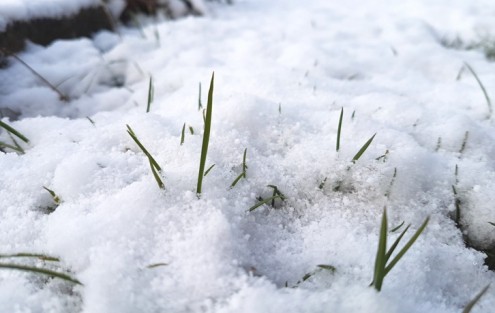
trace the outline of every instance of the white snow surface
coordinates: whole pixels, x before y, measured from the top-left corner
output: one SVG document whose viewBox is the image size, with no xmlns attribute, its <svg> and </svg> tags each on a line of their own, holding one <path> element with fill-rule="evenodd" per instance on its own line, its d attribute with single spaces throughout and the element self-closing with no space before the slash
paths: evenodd
<svg viewBox="0 0 495 313">
<path fill-rule="evenodd" d="M 72 99 L 67 103 L 14 58 L 0 73 L 0 103 L 5 121 L 31 140 L 28 144 L 20 142 L 26 154 L 0 153 L 0 253 L 33 252 L 59 256 L 62 265 L 28 259 L 5 259 L 4 263 L 29 264 L 58 270 L 69 269 L 83 286 L 24 272 L 0 269 L 0 312 L 83 312 L 87 313 L 164 312 L 380 312 L 459 312 L 487 284 L 495 285 L 495 274 L 484 265 L 485 254 L 465 246 L 463 235 L 482 249 L 495 246 L 495 183 L 495 120 L 475 79 L 467 70 L 455 80 L 465 61 L 473 67 L 489 93 L 495 97 L 495 64 L 487 60 L 481 50 L 450 49 L 441 44 L 442 39 L 458 38 L 471 43 L 495 30 L 495 5 L 493 1 L 419 0 L 390 1 L 244 0 L 231 6 L 209 5 L 210 15 L 148 24 L 142 29 L 119 29 L 120 35 L 103 32 L 90 39 L 58 41 L 45 48 L 31 44 L 19 57 Z M 412 225 L 404 240 L 408 240 L 428 215 L 431 219 L 425 231 L 385 279 L 381 293 L 368 286 L 372 280 L 383 207 L 387 206 L 390 228 L 404 222 Z M 212 130 L 206 166 L 215 165 L 203 182 L 203 192 L 198 199 L 196 189 L 203 130 L 202 112 L 198 110 L 198 82 L 202 83 L 202 105 L 206 105 L 209 80 L 215 70 L 215 82 Z M 165 190 L 158 189 L 147 158 L 126 132 L 128 124 L 161 166 Z M 259 197 L 268 198 L 273 190 L 266 185 L 276 185 L 287 199 L 249 211 Z M 495 292 L 491 288 L 471 312 L 494 312 Z M 461 232 L 453 220 L 455 206 L 454 184 L 461 202 Z M 304 282 L 296 283 L 320 264 L 334 265 L 336 272 L 320 271 Z M 230 185 L 241 172 L 243 151 L 247 148 L 247 176 L 230 189 Z M 355 164 L 350 162 L 362 145 L 376 132 L 373 143 Z M 334 151 L 341 107 L 344 111 L 340 152 Z M 43 186 L 52 189 L 63 201 L 51 214 L 46 211 L 55 204 Z M 150 113 L 145 113 L 151 74 L 155 91 Z M 6 131 L 0 132 L 0 142 L 13 143 Z M 180 145 L 182 127 L 186 123 L 185 144 Z M 399 234 L 389 234 L 389 246 Z M 169 264 L 148 269 L 153 263 Z"/>
</svg>

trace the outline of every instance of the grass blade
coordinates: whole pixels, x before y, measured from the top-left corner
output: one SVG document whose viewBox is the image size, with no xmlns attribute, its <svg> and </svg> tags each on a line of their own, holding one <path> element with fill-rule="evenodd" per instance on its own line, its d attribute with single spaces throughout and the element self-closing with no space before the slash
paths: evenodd
<svg viewBox="0 0 495 313">
<path fill-rule="evenodd" d="M 8 135 L 11 139 L 14 145 L 17 149 L 18 151 L 22 151 L 19 153 L 23 154 L 25 153 L 23 149 L 19 144 L 12 134 L 10 133 L 8 133 Z"/>
<path fill-rule="evenodd" d="M 376 258 L 375 263 L 374 277 L 372 285 L 374 286 L 376 290 L 380 291 L 382 286 L 383 280 L 386 274 L 385 269 L 387 259 L 386 258 L 387 234 L 387 218 L 386 209 L 384 209 L 382 217 L 380 232 Z"/>
<path fill-rule="evenodd" d="M 317 264 L 317 267 L 331 272 L 333 273 L 337 270 L 336 269 L 334 266 L 330 265 L 323 264 L 319 264 L 318 266 Z"/>
<path fill-rule="evenodd" d="M 15 254 L 0 254 L 0 258 L 25 258 L 23 257 L 30 258 L 36 258 L 44 261 L 48 261 L 59 262 L 60 260 L 59 258 L 46 255 L 42 254 L 30 253 L 17 253 Z"/>
<path fill-rule="evenodd" d="M 21 154 L 23 154 L 25 153 L 23 149 L 16 146 L 11 145 L 3 142 L 0 142 L 0 149 L 3 148 L 8 148 L 17 152 Z"/>
<path fill-rule="evenodd" d="M 128 133 L 134 141 L 148 158 L 150 165 L 151 170 L 154 177 L 160 189 L 165 189 L 165 186 L 159 174 L 161 170 L 161 168 L 156 161 L 151 155 L 148 151 L 141 143 L 130 126 L 128 125 L 127 124 L 128 132 L 127 130 Z"/>
<path fill-rule="evenodd" d="M 404 230 L 397 238 L 390 248 L 386 254 L 386 261 L 387 263 L 396 248 L 403 237 L 410 227 L 410 225 L 408 225 Z"/>
<path fill-rule="evenodd" d="M 189 126 L 189 130 L 191 135 L 194 135 L 194 130 L 192 126 Z"/>
<path fill-rule="evenodd" d="M 247 152 L 247 148 L 245 148 L 243 155 L 243 166 L 242 164 L 243 172 L 245 173 L 247 172 L 247 168 L 248 168 L 246 164 L 246 158 Z"/>
<path fill-rule="evenodd" d="M 149 159 L 151 170 L 154 177 L 160 189 L 165 189 L 165 186 L 157 170 L 153 164 L 151 160 L 152 159 Z"/>
<path fill-rule="evenodd" d="M 481 89 L 483 93 L 487 103 L 489 113 L 488 118 L 491 118 L 492 114 L 492 105 L 491 100 L 483 84 L 474 70 L 467 62 L 463 62 L 466 67 L 471 73 L 475 78 Z"/>
<path fill-rule="evenodd" d="M 376 132 L 362 147 L 354 157 L 353 156 L 352 162 L 355 163 L 364 153 L 368 148 L 371 143 L 376 135 Z"/>
<path fill-rule="evenodd" d="M 488 285 L 482 289 L 466 306 L 462 312 L 463 313 L 470 313 L 472 309 L 475 305 L 488 290 L 490 286 L 491 285 Z"/>
<path fill-rule="evenodd" d="M 94 126 L 95 126 L 95 122 L 88 116 L 86 116 L 86 119 Z"/>
<path fill-rule="evenodd" d="M 154 91 L 153 78 L 154 77 L 150 76 L 149 83 L 148 95 L 147 102 L 147 106 L 146 113 L 148 113 L 150 112 L 151 104 L 153 101 L 154 95 Z"/>
<path fill-rule="evenodd" d="M 245 174 L 243 171 L 242 173 L 237 176 L 237 177 L 233 182 L 230 187 L 231 188 L 235 187 L 238 182 L 241 178 L 245 178 Z"/>
<path fill-rule="evenodd" d="M 336 150 L 338 152 L 340 148 L 341 131 L 342 127 L 343 115 L 344 112 L 343 107 L 342 107 L 339 120 L 337 135 Z"/>
<path fill-rule="evenodd" d="M 29 143 L 29 140 L 23 135 L 12 127 L 5 123 L 1 121 L 0 122 L 0 127 L 5 129 L 5 130 L 19 138 L 21 140 L 25 142 L 25 143 Z"/>
<path fill-rule="evenodd" d="M 250 208 L 249 209 L 248 211 L 250 212 L 253 211 L 259 207 L 272 201 L 272 200 L 279 199 L 283 199 L 283 197 L 279 195 L 275 195 L 275 196 L 270 197 L 259 202 Z"/>
<path fill-rule="evenodd" d="M 146 268 L 150 269 L 160 267 L 167 266 L 170 264 L 166 263 L 153 263 L 155 264 L 151 264 L 146 267 Z"/>
<path fill-rule="evenodd" d="M 460 152 L 458 153 L 462 155 L 465 150 L 469 137 L 469 131 L 466 131 L 464 137 L 461 147 L 459 151 Z"/>
<path fill-rule="evenodd" d="M 199 173 L 198 174 L 197 191 L 198 196 L 201 195 L 202 189 L 202 183 L 204 175 L 206 160 L 208 149 L 211 129 L 212 111 L 213 102 L 214 80 L 214 72 L 211 78 L 210 86 L 208 94 L 208 100 L 207 104 L 206 115 L 204 115 L 204 130 L 202 146 L 200 161 Z"/>
<path fill-rule="evenodd" d="M 246 163 L 247 147 L 244 151 L 243 156 L 242 171 L 233 182 L 230 187 L 231 188 L 235 187 L 235 186 L 241 178 L 246 178 L 247 174 L 247 167 Z"/>
<path fill-rule="evenodd" d="M 83 284 L 76 279 L 66 274 L 57 272 L 50 270 L 40 268 L 21 265 L 6 263 L 0 263 L 0 268 L 9 269 L 13 269 L 22 271 L 35 273 L 44 275 L 58 278 L 75 284 L 81 285 Z"/>
<path fill-rule="evenodd" d="M 395 257 L 385 269 L 385 276 L 391 270 L 404 255 L 414 243 L 424 230 L 426 227 L 429 221 L 429 217 L 428 216 L 420 227 L 406 244 Z"/>
<path fill-rule="evenodd" d="M 207 176 L 210 171 L 214 168 L 215 164 L 212 165 L 205 171 L 204 176 Z"/>
<path fill-rule="evenodd" d="M 394 168 L 394 172 L 388 188 L 384 195 L 387 199 L 389 199 L 391 194 L 392 189 L 395 182 L 395 180 L 397 176 L 397 168 Z"/>
<path fill-rule="evenodd" d="M 59 196 L 52 190 L 44 186 L 42 187 L 52 196 L 53 200 L 57 205 L 61 204 L 61 200 Z"/>
<path fill-rule="evenodd" d="M 393 233 L 398 230 L 403 226 L 405 222 L 403 220 L 399 225 L 395 227 L 390 230 L 390 233 Z"/>
<path fill-rule="evenodd" d="M 266 186 L 273 189 L 273 193 L 272 196 L 276 196 L 277 195 L 281 197 L 281 200 L 285 200 L 286 199 L 285 195 L 281 192 L 277 186 L 273 185 L 268 185 Z M 275 199 L 273 199 L 271 205 L 273 208 L 275 205 Z"/>
<path fill-rule="evenodd" d="M 198 111 L 202 109 L 203 107 L 201 99 L 201 92 L 202 94 L 201 89 L 202 89 L 201 85 L 201 81 L 199 84 L 199 89 L 198 104 Z"/>
<path fill-rule="evenodd" d="M 25 67 L 34 75 L 40 80 L 47 86 L 59 95 L 60 100 L 65 102 L 69 101 L 69 97 L 61 92 L 57 87 L 50 82 L 33 68 L 23 60 L 21 58 L 14 54 L 9 54 Z M 4 54 L 9 55 L 8 51 L 0 47 L 0 51 L 4 52 Z"/>
<path fill-rule="evenodd" d="M 150 159 L 150 161 L 155 168 L 159 171 L 161 171 L 161 168 L 155 160 L 148 151 L 141 143 L 130 126 L 128 125 L 126 125 L 128 129 L 127 131 L 128 133 L 134 141 L 148 158 Z"/>
<path fill-rule="evenodd" d="M 186 124 L 184 122 L 183 127 L 181 132 L 181 136 L 180 145 L 183 145 L 185 138 L 185 128 Z"/>
</svg>

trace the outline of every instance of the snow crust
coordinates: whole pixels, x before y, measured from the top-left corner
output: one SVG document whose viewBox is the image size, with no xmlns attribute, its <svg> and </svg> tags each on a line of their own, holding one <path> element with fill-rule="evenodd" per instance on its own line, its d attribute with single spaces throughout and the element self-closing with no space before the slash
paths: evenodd
<svg viewBox="0 0 495 313">
<path fill-rule="evenodd" d="M 90 39 L 55 42 L 47 48 L 31 45 L 19 56 L 71 99 L 67 104 L 14 58 L 0 73 L 0 106 L 7 122 L 29 138 L 25 154 L 0 153 L 0 253 L 39 252 L 58 256 L 84 285 L 74 287 L 62 281 L 14 271 L 0 270 L 0 312 L 82 312 L 86 313 L 159 312 L 446 312 L 459 312 L 487 284 L 495 285 L 495 274 L 484 265 L 485 254 L 465 246 L 464 237 L 483 249 L 495 246 L 495 207 L 495 116 L 489 117 L 485 99 L 474 77 L 466 70 L 455 80 L 466 61 L 475 69 L 490 95 L 495 95 L 495 64 L 487 60 L 481 50 L 451 49 L 441 43 L 457 37 L 468 43 L 486 38 L 495 27 L 493 1 L 344 1 L 246 0 L 224 7 L 213 5 L 209 16 L 153 24 L 149 20 L 142 29 L 120 29 L 120 35 L 103 32 Z M 386 278 L 380 294 L 368 286 L 372 279 L 381 215 L 386 205 L 391 226 L 412 223 L 408 238 L 428 215 L 431 220 L 424 233 Z M 198 107 L 198 85 L 201 81 L 204 106 L 211 72 L 215 71 L 213 122 L 207 165 L 216 164 L 204 181 L 203 193 L 199 199 L 195 191 L 202 140 L 203 116 Z M 153 178 L 147 159 L 125 131 L 127 123 L 161 166 L 166 190 L 160 190 Z M 272 189 L 266 185 L 276 185 L 288 199 L 247 212 L 261 198 L 271 197 Z M 493 312 L 495 293 L 490 289 L 472 312 Z M 461 231 L 454 222 L 455 198 L 451 186 L 455 185 L 461 204 Z M 354 165 L 350 161 L 362 145 L 376 132 L 376 137 L 364 155 Z M 247 176 L 233 188 L 229 187 L 242 170 L 242 153 L 247 148 Z M 150 113 L 145 113 L 150 74 L 154 82 L 155 94 Z M 341 107 L 344 111 L 341 150 L 334 150 Z M 304 282 L 296 283 L 320 264 L 332 265 L 337 271 L 320 271 Z M 42 185 L 55 191 L 63 201 L 51 214 L 46 210 L 55 204 Z M 0 132 L 0 142 L 12 142 L 6 131 Z M 180 145 L 182 124 L 186 123 L 185 144 Z M 168 265 L 151 268 L 147 266 L 159 263 Z"/>
</svg>

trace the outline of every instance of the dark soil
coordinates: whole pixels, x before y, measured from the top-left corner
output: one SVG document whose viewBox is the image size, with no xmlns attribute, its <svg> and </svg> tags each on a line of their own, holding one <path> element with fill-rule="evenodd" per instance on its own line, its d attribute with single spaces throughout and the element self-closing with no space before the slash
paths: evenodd
<svg viewBox="0 0 495 313">
<path fill-rule="evenodd" d="M 2 32 L 0 32 L 0 50 L 5 54 L 10 54 L 18 52 L 24 49 L 26 40 L 42 45 L 47 45 L 57 39 L 70 39 L 90 36 L 97 31 L 105 29 L 109 30 L 113 30 L 113 24 L 110 16 L 102 6 L 83 9 L 74 15 L 58 18 L 42 18 L 25 21 L 16 21 L 12 23 Z"/>
</svg>

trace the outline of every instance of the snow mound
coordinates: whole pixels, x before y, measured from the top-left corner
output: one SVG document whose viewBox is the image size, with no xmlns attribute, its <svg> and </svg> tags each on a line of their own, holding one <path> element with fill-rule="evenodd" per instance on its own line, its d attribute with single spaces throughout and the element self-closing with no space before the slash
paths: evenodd
<svg viewBox="0 0 495 313">
<path fill-rule="evenodd" d="M 51 83 L 50 87 L 14 58 L 0 73 L 0 108 L 6 122 L 28 138 L 30 143 L 16 142 L 26 153 L 15 153 L 8 146 L 0 156 L 0 253 L 40 252 L 61 257 L 57 269 L 65 269 L 85 285 L 81 286 L 24 272 L 0 270 L 0 310 L 7 312 L 308 312 L 459 312 L 486 284 L 495 284 L 495 274 L 484 265 L 486 254 L 466 246 L 466 242 L 479 249 L 493 249 L 495 216 L 492 203 L 495 174 L 495 124 L 476 78 L 466 71 L 456 79 L 465 62 L 471 65 L 490 94 L 495 87 L 495 67 L 479 50 L 451 50 L 442 43 L 442 37 L 458 34 L 464 41 L 476 40 L 479 29 L 490 29 L 495 6 L 492 1 L 376 1 L 371 5 L 355 0 L 345 1 L 247 0 L 212 12 L 211 16 L 148 24 L 140 29 L 121 29 L 121 36 L 104 31 L 91 39 L 59 41 L 46 48 L 32 45 L 18 56 Z M 407 239 L 429 215 L 430 221 L 425 231 L 385 279 L 381 293 L 368 286 L 372 279 L 383 207 L 387 207 L 390 227 L 411 224 Z M 203 180 L 203 193 L 198 197 L 196 190 L 204 123 L 202 107 L 206 105 L 209 79 L 215 70 L 215 81 L 212 129 L 206 166 L 215 165 Z M 147 156 L 127 133 L 127 124 L 161 167 L 165 190 L 158 188 Z M 474 308 L 479 312 L 493 312 L 495 295 L 491 289 Z M 272 196 L 275 188 L 285 196 L 249 211 L 256 203 Z M 358 161 L 350 162 L 359 150 L 376 133 L 373 141 Z M 245 148 L 247 173 L 233 188 L 231 184 L 241 172 Z M 338 123 L 343 108 L 341 148 L 336 152 Z M 151 76 L 155 90 L 150 112 L 146 114 Z M 57 266 L 42 260 L 14 260 L 40 266 Z M 15 145 L 10 135 L 2 130 L 0 141 Z M 44 187 L 54 191 L 62 200 L 58 206 Z M 64 103 L 53 87 L 70 99 Z M 336 270 L 318 270 L 321 263 Z M 399 234 L 390 232 L 389 245 Z"/>
</svg>

